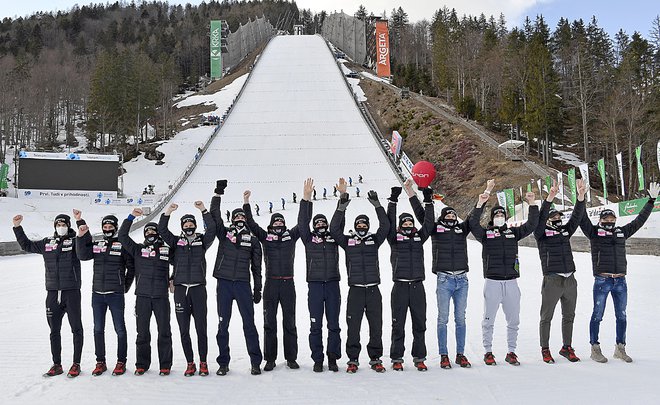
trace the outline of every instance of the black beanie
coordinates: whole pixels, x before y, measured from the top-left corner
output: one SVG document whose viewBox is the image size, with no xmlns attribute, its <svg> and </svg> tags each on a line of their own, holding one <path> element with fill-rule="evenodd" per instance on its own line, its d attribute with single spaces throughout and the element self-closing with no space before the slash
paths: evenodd
<svg viewBox="0 0 660 405">
<path fill-rule="evenodd" d="M 506 220 L 507 217 L 506 212 L 506 211 L 504 208 L 504 207 L 497 205 L 498 206 L 494 206 L 491 210 L 491 214 L 490 216 L 491 222 L 495 216 L 495 215 L 499 214 L 503 214 Z"/>
<path fill-rule="evenodd" d="M 108 215 L 102 218 L 101 225 L 109 224 L 113 226 L 116 230 L 118 227 L 118 219 L 116 216 L 112 215 Z"/>
<path fill-rule="evenodd" d="M 232 211 L 231 218 L 232 222 L 234 222 L 235 217 L 239 215 L 246 217 L 245 211 L 241 208 L 237 208 Z"/>
<path fill-rule="evenodd" d="M 70 216 L 69 216 L 65 214 L 60 214 L 56 216 L 54 220 L 54 227 L 57 227 L 57 223 L 62 222 L 69 228 L 71 228 Z"/>
<path fill-rule="evenodd" d="M 354 227 L 361 223 L 366 224 L 368 228 L 370 227 L 369 220 L 368 216 L 363 214 L 356 216 L 354 223 Z"/>
<path fill-rule="evenodd" d="M 157 235 L 158 233 L 158 224 L 154 222 L 149 222 L 144 226 L 143 233 L 146 238 L 146 233 L 148 230 L 152 230 L 156 232 Z"/>
<path fill-rule="evenodd" d="M 315 227 L 317 222 L 322 221 L 323 221 L 327 224 L 328 222 L 326 216 L 322 214 L 318 214 L 314 216 L 312 222 L 313 226 Z"/>
<path fill-rule="evenodd" d="M 196 220 L 194 215 L 190 214 L 186 214 L 182 216 L 180 220 L 182 229 L 183 227 L 183 225 L 188 222 L 192 222 L 196 229 L 197 225 Z"/>
<path fill-rule="evenodd" d="M 616 215 L 613 210 L 609 209 L 605 209 L 599 213 L 599 218 L 602 219 L 608 216 L 612 216 L 616 218 Z"/>
<path fill-rule="evenodd" d="M 273 222 L 280 221 L 284 223 L 282 224 L 286 224 L 283 215 L 278 213 L 275 213 L 271 215 L 270 224 L 268 225 L 273 226 Z"/>
<path fill-rule="evenodd" d="M 413 227 L 414 225 L 414 219 L 412 215 L 408 213 L 403 213 L 399 215 L 399 227 L 402 227 L 403 223 L 407 221 L 409 221 L 413 223 Z"/>
<path fill-rule="evenodd" d="M 458 216 L 456 211 L 452 207 L 446 206 L 441 211 L 440 217 L 439 220 L 441 221 L 445 220 L 447 215 L 449 214 L 453 214 L 458 220 Z"/>
</svg>

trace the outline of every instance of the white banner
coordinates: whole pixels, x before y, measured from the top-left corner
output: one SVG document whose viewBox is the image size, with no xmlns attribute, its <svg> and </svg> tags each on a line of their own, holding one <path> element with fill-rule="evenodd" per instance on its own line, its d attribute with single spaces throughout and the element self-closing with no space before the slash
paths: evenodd
<svg viewBox="0 0 660 405">
<path fill-rule="evenodd" d="M 616 158 L 620 175 L 621 187 L 621 195 L 625 197 L 625 192 L 624 177 L 622 159 L 622 154 L 621 152 L 616 155 Z"/>
<path fill-rule="evenodd" d="M 19 158 L 38 159 L 63 160 L 75 160 L 98 161 L 119 161 L 119 156 L 117 155 L 82 154 L 72 153 L 60 153 L 38 152 L 19 151 Z"/>
<path fill-rule="evenodd" d="M 32 189 L 18 189 L 18 198 L 30 199 L 41 198 L 49 198 L 62 199 L 66 198 L 73 199 L 77 198 L 84 199 L 94 199 L 117 198 L 117 192 L 106 192 L 78 190 L 54 190 Z"/>
<path fill-rule="evenodd" d="M 543 189 L 542 180 L 540 179 L 537 180 L 537 185 L 539 192 L 539 197 L 538 197 L 541 201 L 544 199 L 543 196 Z"/>
<path fill-rule="evenodd" d="M 412 162 L 409 158 L 405 153 L 406 152 L 401 152 L 401 158 L 400 160 L 403 165 L 408 169 L 408 171 L 412 172 L 413 166 L 414 166 Z"/>
<path fill-rule="evenodd" d="M 497 192 L 497 194 L 498 204 L 506 209 L 507 206 L 506 201 L 506 196 L 504 192 Z"/>
<path fill-rule="evenodd" d="M 158 201 L 159 195 L 144 195 L 146 196 L 134 197 L 126 197 L 120 198 L 109 196 L 96 196 L 92 199 L 92 203 L 98 205 L 128 206 L 147 206 L 154 207 Z"/>
<path fill-rule="evenodd" d="M 562 210 L 565 210 L 564 192 L 563 181 L 563 173 L 558 171 L 557 175 L 557 179 L 558 193 L 562 206 Z"/>
<path fill-rule="evenodd" d="M 587 202 L 591 202 L 590 188 L 588 165 L 589 164 L 585 163 L 579 166 L 579 168 L 580 173 L 585 185 L 585 186 L 587 190 L 586 196 L 586 200 Z"/>
</svg>

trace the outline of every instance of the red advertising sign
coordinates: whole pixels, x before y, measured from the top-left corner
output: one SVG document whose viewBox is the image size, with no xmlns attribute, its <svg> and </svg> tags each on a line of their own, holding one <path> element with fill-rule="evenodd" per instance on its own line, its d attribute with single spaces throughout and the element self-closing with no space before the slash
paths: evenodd
<svg viewBox="0 0 660 405">
<path fill-rule="evenodd" d="M 391 74 L 390 67 L 390 49 L 389 40 L 388 23 L 385 19 L 380 21 L 376 21 L 375 25 L 376 31 L 376 56 L 377 76 L 380 77 L 389 78 Z"/>
</svg>

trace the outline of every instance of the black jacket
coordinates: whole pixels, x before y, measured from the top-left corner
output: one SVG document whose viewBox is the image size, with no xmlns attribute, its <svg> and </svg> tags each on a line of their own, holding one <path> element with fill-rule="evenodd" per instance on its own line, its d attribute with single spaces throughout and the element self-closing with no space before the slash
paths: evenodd
<svg viewBox="0 0 660 405">
<path fill-rule="evenodd" d="M 587 215 L 583 216 L 580 226 L 583 232 L 590 240 L 593 270 L 593 274 L 604 273 L 623 274 L 627 274 L 627 265 L 625 241 L 639 230 L 643 225 L 651 214 L 654 204 L 654 199 L 649 199 L 636 218 L 629 223 L 623 226 L 616 226 L 613 231 L 608 231 L 597 225 L 593 225 Z"/>
<path fill-rule="evenodd" d="M 172 278 L 175 285 L 206 284 L 206 266 L 205 252 L 212 244 L 215 238 L 216 228 L 215 222 L 210 212 L 206 211 L 203 215 L 203 219 L 206 227 L 204 234 L 195 233 L 193 238 L 189 239 L 184 235 L 176 236 L 168 230 L 168 225 L 170 217 L 164 214 L 161 215 L 158 226 L 158 231 L 163 240 L 174 250 L 174 268 Z"/>
<path fill-rule="evenodd" d="M 280 235 L 275 234 L 269 229 L 265 230 L 257 224 L 252 215 L 250 204 L 244 204 L 243 209 L 246 214 L 246 221 L 250 230 L 258 239 L 262 243 L 266 268 L 266 278 L 290 278 L 294 276 L 294 269 L 295 249 L 296 241 L 301 237 L 297 226 L 286 230 Z"/>
<path fill-rule="evenodd" d="M 412 196 L 410 202 L 414 211 L 423 210 L 424 212 L 421 229 L 417 230 L 410 235 L 406 235 L 400 232 L 395 225 L 397 222 L 397 203 L 390 201 L 388 204 L 387 214 L 390 222 L 390 228 L 387 239 L 391 249 L 390 261 L 392 266 L 392 277 L 394 281 L 421 281 L 425 279 L 424 255 L 423 245 L 430 236 L 430 230 L 433 224 L 434 211 L 432 203 L 427 203 L 425 207 L 422 206 L 417 196 Z"/>
<path fill-rule="evenodd" d="M 73 290 L 81 288 L 81 269 L 80 262 L 76 254 L 75 232 L 70 229 L 69 234 L 63 237 L 54 236 L 35 241 L 29 240 L 24 231 L 21 225 L 13 228 L 18 243 L 23 250 L 30 253 L 37 253 L 43 256 L 45 267 L 45 282 L 46 290 L 53 291 Z"/>
<path fill-rule="evenodd" d="M 93 260 L 93 277 L 92 290 L 95 292 L 118 292 L 123 293 L 128 292 L 134 279 L 135 273 L 134 259 L 119 241 L 118 237 L 105 238 L 94 241 L 89 231 L 82 236 L 76 238 L 76 251 L 78 259 L 82 261 Z M 78 227 L 86 223 L 82 220 L 77 222 Z"/>
<path fill-rule="evenodd" d="M 467 238 L 470 232 L 470 222 L 467 220 L 450 227 L 445 226 L 440 222 L 435 222 L 431 228 L 430 233 L 432 244 L 432 271 L 434 274 L 446 272 L 469 271 L 467 247 Z M 424 211 L 421 205 L 418 207 L 413 207 L 416 219 L 421 222 L 424 220 Z"/>
<path fill-rule="evenodd" d="M 555 273 L 571 273 L 576 270 L 571 247 L 570 239 L 577 229 L 586 210 L 584 201 L 577 201 L 571 217 L 567 223 L 557 228 L 547 225 L 548 216 L 551 203 L 544 201 L 541 207 L 540 213 L 539 222 L 534 232 L 534 236 L 537 242 L 542 268 L 544 275 Z"/>
<path fill-rule="evenodd" d="M 312 202 L 302 199 L 300 204 L 297 227 L 306 252 L 306 282 L 317 282 L 340 281 L 340 275 L 338 261 L 339 259 L 338 246 L 335 240 L 328 231 L 325 235 L 321 235 L 314 231 L 310 231 L 310 222 L 312 218 Z"/>
<path fill-rule="evenodd" d="M 255 236 L 251 235 L 247 227 L 240 231 L 236 230 L 233 226 L 228 229 L 224 225 L 222 218 L 222 213 L 220 207 L 221 197 L 215 196 L 212 198 L 210 211 L 216 224 L 216 236 L 219 242 L 213 275 L 216 279 L 223 279 L 233 281 L 241 281 L 250 282 L 250 271 L 254 281 L 254 290 L 262 290 L 262 277 L 261 272 L 262 250 L 260 243 Z"/>
<path fill-rule="evenodd" d="M 125 219 L 122 224 L 119 230 L 118 235 L 119 240 L 127 251 L 133 258 L 135 262 L 135 274 L 136 278 L 135 287 L 135 295 L 152 298 L 162 298 L 168 296 L 169 276 L 169 264 L 171 259 L 172 253 L 171 249 L 160 239 L 153 244 L 148 245 L 137 243 L 130 238 L 129 234 L 132 223 L 132 219 Z"/>
<path fill-rule="evenodd" d="M 483 246 L 482 250 L 483 270 L 485 278 L 496 280 L 508 280 L 520 277 L 518 258 L 518 241 L 531 234 L 536 228 L 538 224 L 539 214 L 538 206 L 529 206 L 528 221 L 521 226 L 510 228 L 505 225 L 499 228 L 491 225 L 487 228 L 483 228 L 480 224 L 480 219 L 483 212 L 483 207 L 474 209 L 470 216 L 470 227 L 472 232 L 475 237 Z"/>
<path fill-rule="evenodd" d="M 345 222 L 345 211 L 340 210 L 336 210 L 332 218 L 330 225 L 330 233 L 335 240 L 345 251 L 348 279 L 349 286 L 358 285 L 375 285 L 380 284 L 380 274 L 378 252 L 379 247 L 383 244 L 386 239 L 389 232 L 390 223 L 384 208 L 379 206 L 376 211 L 379 222 L 379 228 L 375 234 L 371 233 L 367 234 L 364 238 L 360 238 L 357 234 L 353 235 L 345 235 L 343 232 L 343 225 Z"/>
</svg>

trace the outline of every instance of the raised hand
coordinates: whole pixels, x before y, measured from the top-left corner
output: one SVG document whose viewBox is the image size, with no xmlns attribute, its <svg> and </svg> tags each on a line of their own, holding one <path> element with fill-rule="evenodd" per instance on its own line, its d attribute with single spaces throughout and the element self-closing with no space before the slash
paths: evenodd
<svg viewBox="0 0 660 405">
<path fill-rule="evenodd" d="M 143 215 L 143 210 L 140 208 L 134 208 L 131 213 L 134 217 L 139 217 Z"/>
<path fill-rule="evenodd" d="M 487 183 L 486 190 L 489 194 L 494 188 L 495 184 L 495 180 L 494 179 L 490 179 L 486 181 L 488 182 Z"/>
<path fill-rule="evenodd" d="M 224 191 L 227 186 L 227 181 L 226 179 L 224 180 L 217 180 L 216 182 L 216 186 L 215 191 L 214 189 L 215 194 L 222 195 L 224 194 Z"/>
<path fill-rule="evenodd" d="M 206 209 L 204 204 L 203 202 L 198 200 L 199 201 L 195 201 L 194 204 L 195 208 L 203 212 Z"/>
<path fill-rule="evenodd" d="M 398 198 L 402 191 L 402 187 L 392 187 L 391 190 L 391 194 L 389 198 L 390 201 L 394 202 L 398 202 Z"/>
<path fill-rule="evenodd" d="M 478 203 L 478 207 L 480 207 L 484 205 L 488 200 L 490 198 L 490 194 L 486 193 L 483 193 L 479 195 Z"/>
<path fill-rule="evenodd" d="M 547 202 L 552 202 L 555 198 L 558 193 L 559 189 L 557 185 L 557 183 L 555 179 L 554 178 L 552 182 L 552 186 L 548 191 L 548 195 L 546 199 Z"/>
<path fill-rule="evenodd" d="M 250 190 L 246 190 L 245 192 L 244 190 L 243 196 L 244 204 L 249 204 L 250 196 L 251 198 L 251 192 Z"/>
<path fill-rule="evenodd" d="M 23 219 L 23 216 L 21 215 L 17 215 L 12 218 L 13 226 L 16 227 L 20 226 Z"/>
<path fill-rule="evenodd" d="M 167 207 L 165 211 L 165 215 L 169 216 L 173 212 L 177 210 L 178 208 L 178 204 L 172 203 Z"/>
<path fill-rule="evenodd" d="M 652 198 L 657 199 L 658 196 L 660 192 L 660 184 L 656 182 L 653 182 L 649 184 L 649 190 L 648 188 L 649 197 Z"/>
<path fill-rule="evenodd" d="M 82 236 L 88 232 L 89 228 L 87 225 L 82 225 L 78 227 L 79 233 L 78 235 L 79 237 Z"/>
<path fill-rule="evenodd" d="M 73 214 L 74 218 L 76 221 L 80 221 L 81 219 L 82 212 L 80 210 L 74 209 L 73 210 Z"/>
<path fill-rule="evenodd" d="M 312 178 L 307 178 L 304 183 L 303 192 L 303 199 L 307 201 L 311 201 L 312 195 L 314 188 L 314 182 Z"/>
<path fill-rule="evenodd" d="M 347 188 L 347 184 L 346 180 L 342 177 L 342 179 L 341 177 L 336 185 L 337 190 L 341 193 L 346 193 Z"/>
<path fill-rule="evenodd" d="M 414 188 L 415 182 L 411 179 L 413 178 L 408 178 L 404 184 L 404 188 L 409 198 L 415 196 L 416 194 Z"/>
<path fill-rule="evenodd" d="M 375 207 L 377 208 L 381 206 L 380 201 L 379 203 L 377 192 L 373 190 L 370 190 L 367 195 L 367 198 L 370 203 Z"/>
<path fill-rule="evenodd" d="M 529 205 L 536 205 L 535 198 L 535 194 L 532 192 L 526 192 L 525 196 L 525 200 L 527 201 Z"/>
<path fill-rule="evenodd" d="M 576 181 L 576 185 L 578 196 L 579 201 L 583 201 L 587 191 L 587 187 L 586 182 L 582 179 L 577 179 Z"/>
</svg>

